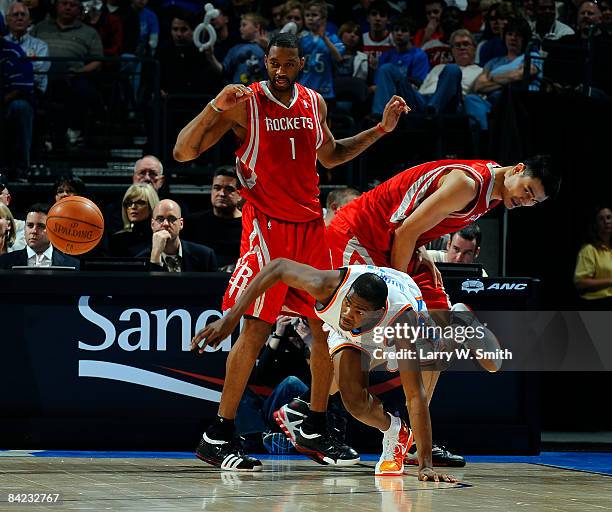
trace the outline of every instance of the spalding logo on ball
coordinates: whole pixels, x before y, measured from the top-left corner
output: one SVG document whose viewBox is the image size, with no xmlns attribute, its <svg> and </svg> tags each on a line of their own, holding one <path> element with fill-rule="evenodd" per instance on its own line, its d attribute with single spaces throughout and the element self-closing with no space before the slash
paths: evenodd
<svg viewBox="0 0 612 512">
<path fill-rule="evenodd" d="M 83 254 L 93 249 L 101 240 L 104 230 L 104 219 L 102 213 L 95 203 L 88 199 L 80 196 L 68 196 L 55 203 L 48 212 L 47 221 L 47 235 L 52 245 L 57 249 L 67 254 L 74 255 Z"/>
</svg>

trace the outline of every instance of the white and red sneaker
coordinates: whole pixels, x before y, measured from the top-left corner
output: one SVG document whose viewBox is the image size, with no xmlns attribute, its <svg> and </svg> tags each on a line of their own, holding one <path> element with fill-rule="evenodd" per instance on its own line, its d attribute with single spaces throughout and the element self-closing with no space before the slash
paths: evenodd
<svg viewBox="0 0 612 512">
<path fill-rule="evenodd" d="M 289 403 L 283 406 L 272 414 L 276 422 L 294 446 L 296 438 L 297 430 L 300 426 L 308 414 L 309 410 L 309 404 L 299 398 L 295 398 Z"/>
<path fill-rule="evenodd" d="M 404 470 L 404 459 L 407 452 L 413 443 L 414 439 L 412 431 L 406 425 L 404 421 L 397 417 L 392 416 L 391 425 L 389 429 L 384 433 L 383 442 L 383 450 L 375 469 L 375 476 L 396 475 L 402 475 Z"/>
</svg>

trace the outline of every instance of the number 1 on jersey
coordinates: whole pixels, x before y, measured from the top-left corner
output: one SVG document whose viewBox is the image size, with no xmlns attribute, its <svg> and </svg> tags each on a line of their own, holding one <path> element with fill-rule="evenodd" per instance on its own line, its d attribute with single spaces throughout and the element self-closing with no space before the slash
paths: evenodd
<svg viewBox="0 0 612 512">
<path fill-rule="evenodd" d="M 295 160 L 295 141 L 293 137 L 291 137 L 289 138 L 291 145 L 292 159 Z"/>
</svg>

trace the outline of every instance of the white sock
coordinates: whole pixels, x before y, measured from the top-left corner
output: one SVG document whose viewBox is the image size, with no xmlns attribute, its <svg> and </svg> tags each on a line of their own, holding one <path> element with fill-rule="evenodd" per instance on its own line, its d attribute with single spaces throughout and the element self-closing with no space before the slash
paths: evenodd
<svg viewBox="0 0 612 512">
<path fill-rule="evenodd" d="M 401 420 L 400 418 L 395 416 L 388 412 L 386 413 L 389 414 L 391 420 L 390 425 L 390 427 L 386 430 L 380 430 L 385 434 L 389 434 L 396 435 L 399 433 L 401 426 Z"/>
</svg>

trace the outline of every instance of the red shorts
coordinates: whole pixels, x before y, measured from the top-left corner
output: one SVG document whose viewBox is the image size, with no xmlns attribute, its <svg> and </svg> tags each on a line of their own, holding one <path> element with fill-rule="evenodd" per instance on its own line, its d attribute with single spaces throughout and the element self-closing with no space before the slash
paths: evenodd
<svg viewBox="0 0 612 512">
<path fill-rule="evenodd" d="M 327 241 L 329 245 L 332 258 L 333 268 L 338 268 L 343 266 L 368 264 L 383 267 L 390 267 L 390 250 L 381 250 L 374 247 L 364 247 L 355 235 L 350 232 L 341 232 L 330 226 L 327 229 Z M 419 287 L 428 310 L 450 310 L 450 303 L 443 286 L 433 287 L 433 277 L 429 271 L 414 271 L 416 260 L 412 259 L 408 267 L 407 272 Z"/>
<path fill-rule="evenodd" d="M 330 254 L 326 241 L 325 227 L 322 218 L 303 223 L 289 222 L 271 218 L 266 215 L 247 202 L 242 209 L 242 232 L 240 252 L 241 256 L 231 277 L 224 296 L 222 310 L 231 309 L 249 284 L 265 265 L 275 258 L 286 258 L 324 270 L 332 270 Z M 273 324 L 280 314 L 295 314 L 317 319 L 314 308 L 315 299 L 303 291 L 291 288 L 282 283 L 277 283 L 253 302 L 245 314 Z"/>
</svg>

